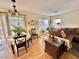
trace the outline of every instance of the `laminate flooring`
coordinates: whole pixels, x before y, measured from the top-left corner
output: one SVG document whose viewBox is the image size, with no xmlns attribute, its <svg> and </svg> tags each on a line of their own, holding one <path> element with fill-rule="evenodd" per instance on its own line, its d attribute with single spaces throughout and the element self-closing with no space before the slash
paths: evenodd
<svg viewBox="0 0 79 59">
<path fill-rule="evenodd" d="M 30 47 L 28 48 L 28 52 L 26 52 L 26 50 L 24 48 L 20 49 L 20 56 L 18 58 L 15 53 L 15 55 L 13 55 L 13 54 L 10 47 L 4 47 L 1 49 L 0 50 L 0 56 L 3 56 L 1 57 L 0 58 L 1 59 L 55 59 L 53 57 L 44 51 L 45 47 L 45 45 L 44 40 L 43 40 L 39 38 L 35 38 L 37 39 L 33 39 L 32 44 L 30 42 Z M 64 52 L 64 54 L 59 58 L 62 59 L 79 59 L 79 58 L 68 52 Z"/>
</svg>

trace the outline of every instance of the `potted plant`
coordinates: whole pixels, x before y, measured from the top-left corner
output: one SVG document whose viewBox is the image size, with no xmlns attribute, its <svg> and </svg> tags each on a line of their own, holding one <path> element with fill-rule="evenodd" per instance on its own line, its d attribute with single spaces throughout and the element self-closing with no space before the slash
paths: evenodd
<svg viewBox="0 0 79 59">
<path fill-rule="evenodd" d="M 26 32 L 25 29 L 24 29 L 21 27 L 13 27 L 15 28 L 11 31 L 15 32 L 19 37 L 22 32 Z"/>
<path fill-rule="evenodd" d="M 52 29 L 51 27 L 48 27 L 46 30 L 50 33 Z"/>
</svg>

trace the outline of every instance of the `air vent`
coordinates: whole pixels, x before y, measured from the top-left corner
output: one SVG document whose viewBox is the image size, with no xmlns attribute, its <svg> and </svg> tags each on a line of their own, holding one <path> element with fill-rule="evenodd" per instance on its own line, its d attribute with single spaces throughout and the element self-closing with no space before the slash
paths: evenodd
<svg viewBox="0 0 79 59">
<path fill-rule="evenodd" d="M 54 11 L 54 13 L 58 13 L 58 11 Z"/>
</svg>

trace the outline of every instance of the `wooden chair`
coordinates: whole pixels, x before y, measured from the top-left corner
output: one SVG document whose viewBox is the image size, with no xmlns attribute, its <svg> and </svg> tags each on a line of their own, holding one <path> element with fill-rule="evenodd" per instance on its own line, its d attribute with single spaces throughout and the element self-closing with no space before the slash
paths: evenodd
<svg viewBox="0 0 79 59">
<path fill-rule="evenodd" d="M 32 43 L 32 38 L 31 34 L 27 34 L 26 39 L 26 41 L 29 48 L 30 42 Z"/>
<path fill-rule="evenodd" d="M 31 36 L 34 37 L 38 37 L 38 34 L 36 32 L 36 28 L 32 28 L 31 31 Z"/>
<path fill-rule="evenodd" d="M 17 54 L 19 57 L 19 48 L 24 47 L 25 47 L 26 51 L 27 52 L 26 39 L 26 35 L 21 35 L 23 36 L 14 37 L 14 39 L 16 46 L 17 50 Z"/>
</svg>

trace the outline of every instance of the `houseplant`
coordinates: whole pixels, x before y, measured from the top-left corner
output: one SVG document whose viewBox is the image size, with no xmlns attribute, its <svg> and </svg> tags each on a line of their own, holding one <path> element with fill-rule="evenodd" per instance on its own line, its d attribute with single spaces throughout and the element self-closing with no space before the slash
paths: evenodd
<svg viewBox="0 0 79 59">
<path fill-rule="evenodd" d="M 15 32 L 19 37 L 22 32 L 26 32 L 26 30 L 21 27 L 13 27 L 15 28 L 11 31 Z"/>
<path fill-rule="evenodd" d="M 51 27 L 48 27 L 46 30 L 50 33 L 52 29 Z"/>
</svg>

